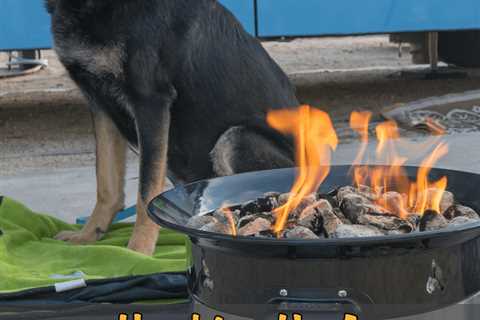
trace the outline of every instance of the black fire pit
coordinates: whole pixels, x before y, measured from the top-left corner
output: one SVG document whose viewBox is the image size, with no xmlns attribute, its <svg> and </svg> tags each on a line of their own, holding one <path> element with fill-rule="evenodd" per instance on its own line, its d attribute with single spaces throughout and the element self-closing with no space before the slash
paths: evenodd
<svg viewBox="0 0 480 320">
<path fill-rule="evenodd" d="M 373 238 L 300 240 L 232 237 L 185 228 L 186 223 L 192 216 L 206 214 L 227 204 L 234 205 L 261 197 L 267 192 L 288 192 L 294 180 L 294 168 L 251 173 L 199 182 L 166 192 L 154 200 L 149 207 L 151 217 L 162 226 L 185 233 L 190 237 L 189 254 L 189 289 L 198 309 L 212 315 L 222 315 L 227 319 L 277 319 L 279 313 L 300 313 L 304 319 L 342 319 L 345 313 L 357 314 L 362 319 L 392 319 L 426 314 L 424 320 L 435 311 L 444 314 L 461 303 L 473 301 L 480 291 L 480 223 L 448 228 L 437 232 L 422 232 Z M 458 201 L 477 210 L 480 208 L 480 175 L 449 170 L 435 169 L 430 173 L 433 180 L 447 175 L 449 182 L 449 190 L 454 193 Z M 334 166 L 321 191 L 327 192 L 337 187 L 352 184 L 348 166 Z M 469 320 L 475 319 L 464 313 L 454 319 Z M 409 167 L 408 174 L 415 178 L 417 168 Z"/>
</svg>

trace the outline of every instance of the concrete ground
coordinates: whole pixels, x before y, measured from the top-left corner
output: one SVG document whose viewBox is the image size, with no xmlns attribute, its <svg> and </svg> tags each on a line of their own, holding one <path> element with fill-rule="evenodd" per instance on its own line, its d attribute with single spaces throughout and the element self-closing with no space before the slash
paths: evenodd
<svg viewBox="0 0 480 320">
<path fill-rule="evenodd" d="M 43 54 L 49 60 L 49 68 L 39 73 L 25 77 L 0 80 L 0 193 L 20 200 L 36 210 L 51 213 L 68 221 L 74 221 L 75 217 L 89 214 L 95 200 L 94 144 L 91 120 L 83 99 L 60 65 L 53 52 L 48 51 Z M 371 36 L 350 38 L 301 39 L 289 42 L 268 42 L 264 44 L 266 48 L 297 85 L 300 100 L 328 111 L 332 116 L 339 131 L 345 130 L 349 112 L 354 109 L 367 109 L 374 112 L 376 120 L 380 120 L 379 112 L 383 107 L 433 96 L 479 89 L 480 77 L 476 71 L 469 71 L 470 76 L 465 79 L 433 80 L 419 80 L 403 79 L 397 76 L 398 71 L 425 68 L 411 65 L 407 48 L 403 48 L 400 58 L 398 46 L 390 44 L 386 36 Z M 447 136 L 451 144 L 451 153 L 440 163 L 442 167 L 480 172 L 480 142 L 478 134 Z M 130 153 L 127 186 L 128 204 L 134 203 L 137 178 L 137 159 Z M 335 163 L 350 163 L 358 147 L 355 143 L 345 138 L 335 157 Z M 411 132 L 406 132 L 411 140 L 418 143 L 422 138 Z M 411 154 L 411 163 L 419 163 L 418 154 Z M 0 53 L 0 68 L 5 56 Z"/>
</svg>

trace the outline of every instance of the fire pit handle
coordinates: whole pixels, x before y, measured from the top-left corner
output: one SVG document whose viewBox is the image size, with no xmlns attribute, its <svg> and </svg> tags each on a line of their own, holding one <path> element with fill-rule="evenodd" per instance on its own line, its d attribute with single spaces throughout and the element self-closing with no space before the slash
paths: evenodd
<svg viewBox="0 0 480 320">
<path fill-rule="evenodd" d="M 361 310 L 359 306 L 356 302 L 349 298 L 321 299 L 298 298 L 292 297 L 284 297 L 282 296 L 269 301 L 270 309 L 267 315 L 258 319 L 265 320 L 272 320 L 272 315 L 279 314 L 287 315 L 289 319 L 293 319 L 291 316 L 295 314 L 301 315 L 303 319 L 341 320 L 347 314 L 355 315 L 361 318 Z"/>
</svg>

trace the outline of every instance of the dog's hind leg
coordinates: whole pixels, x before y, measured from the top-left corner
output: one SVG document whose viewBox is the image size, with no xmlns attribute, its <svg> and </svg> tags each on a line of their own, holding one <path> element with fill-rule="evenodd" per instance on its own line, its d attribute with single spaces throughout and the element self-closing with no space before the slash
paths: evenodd
<svg viewBox="0 0 480 320">
<path fill-rule="evenodd" d="M 83 229 L 79 232 L 62 232 L 56 236 L 56 239 L 71 242 L 77 244 L 87 244 L 100 240 L 107 231 L 116 213 L 124 207 L 124 183 L 126 163 L 126 157 L 127 143 L 111 119 L 104 113 L 100 111 L 93 111 L 93 118 L 95 130 L 96 144 L 96 164 L 97 186 L 97 200 L 95 208 L 92 215 Z"/>
<path fill-rule="evenodd" d="M 218 176 L 225 176 L 245 172 L 291 167 L 294 166 L 293 156 L 289 149 L 280 147 L 281 143 L 276 143 L 269 137 L 256 130 L 240 126 L 233 127 L 228 130 L 220 137 L 211 153 L 214 173 Z"/>
</svg>

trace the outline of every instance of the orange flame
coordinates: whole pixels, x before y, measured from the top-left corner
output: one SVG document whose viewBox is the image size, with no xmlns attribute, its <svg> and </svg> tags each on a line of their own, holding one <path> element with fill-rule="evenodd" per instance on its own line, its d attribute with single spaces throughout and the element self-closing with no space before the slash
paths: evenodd
<svg viewBox="0 0 480 320">
<path fill-rule="evenodd" d="M 368 161 L 367 152 L 369 140 L 369 124 L 372 116 L 371 112 L 352 112 L 350 119 L 350 127 L 359 134 L 361 143 L 359 151 L 352 165 L 354 183 L 357 187 L 364 186 L 369 186 L 373 192 L 375 204 L 389 212 L 403 218 L 411 214 L 424 214 L 426 210 L 440 211 L 440 205 L 443 194 L 447 187 L 448 178 L 444 177 L 437 181 L 430 181 L 429 176 L 431 169 L 448 151 L 447 144 L 439 142 L 440 136 L 422 146 L 423 150 L 435 146 L 431 153 L 422 163 L 417 175 L 416 181 L 411 181 L 404 166 L 408 159 L 400 154 L 398 147 L 402 142 L 396 122 L 390 120 L 380 124 L 376 127 L 376 135 L 378 142 L 376 150 L 376 162 L 381 162 L 386 165 L 372 166 L 361 164 L 364 160 Z M 275 209 L 276 221 L 273 231 L 278 235 L 284 230 L 290 215 L 300 204 L 303 198 L 317 191 L 330 172 L 330 165 L 332 153 L 338 145 L 338 139 L 330 117 L 323 111 L 306 106 L 302 106 L 297 109 L 271 111 L 267 116 L 267 122 L 273 128 L 285 134 L 294 135 L 296 148 L 296 162 L 299 169 L 288 200 L 286 204 L 279 208 Z M 431 124 L 431 130 L 438 135 L 443 133 L 442 129 Z"/>
<path fill-rule="evenodd" d="M 231 231 L 231 235 L 235 237 L 236 237 L 238 233 L 234 217 L 232 211 L 227 207 L 223 207 L 221 210 L 227 219 L 228 220 Z"/>
<path fill-rule="evenodd" d="M 338 139 L 331 120 L 327 113 L 309 106 L 302 106 L 295 110 L 277 110 L 269 112 L 267 119 L 268 124 L 273 128 L 285 134 L 291 134 L 295 137 L 296 151 L 296 162 L 299 167 L 298 175 L 294 184 L 291 190 L 291 195 L 286 204 L 275 210 L 277 218 L 273 231 L 278 234 L 284 229 L 290 214 L 301 202 L 304 197 L 316 191 L 328 175 L 330 171 L 330 166 L 332 150 L 335 150 L 338 144 Z"/>
<path fill-rule="evenodd" d="M 363 166 L 359 164 L 365 153 L 368 142 L 368 128 L 370 117 L 369 113 L 352 113 L 350 124 L 353 130 L 360 133 L 361 146 L 353 167 L 353 178 L 356 186 L 367 185 L 377 194 L 378 198 L 376 204 L 382 207 L 387 211 L 404 218 L 411 214 L 422 214 L 429 209 L 440 213 L 440 204 L 443 194 L 447 187 L 447 181 L 446 177 L 432 183 L 428 179 L 431 169 L 439 159 L 448 153 L 448 148 L 445 143 L 439 143 L 428 158 L 423 161 L 419 170 L 416 183 L 410 180 L 404 166 L 408 159 L 399 155 L 397 148 L 400 137 L 397 124 L 393 121 L 389 121 L 379 124 L 376 128 L 376 134 L 378 142 L 376 150 L 376 160 L 386 164 L 382 166 Z M 439 139 L 435 139 L 430 144 L 436 145 Z M 399 194 L 388 194 L 389 191 L 395 191 Z M 440 129 L 434 133 L 441 134 Z"/>
<path fill-rule="evenodd" d="M 372 112 L 359 112 L 355 111 L 351 113 L 350 121 L 350 125 L 352 129 L 358 133 L 360 137 L 361 143 L 360 149 L 353 163 L 354 172 L 353 173 L 354 177 L 354 181 L 357 187 L 363 185 L 368 177 L 368 167 L 361 165 L 366 153 L 369 141 L 369 123 L 372 116 Z"/>
<path fill-rule="evenodd" d="M 427 179 L 431 169 L 437 161 L 448 153 L 448 146 L 444 143 L 440 143 L 429 156 L 423 161 L 417 176 L 417 181 L 413 188 L 416 190 L 415 212 L 423 213 L 427 210 L 432 210 L 440 213 L 440 205 L 443 194 L 447 187 L 448 180 L 446 176 L 435 182 L 431 182 Z"/>
</svg>

